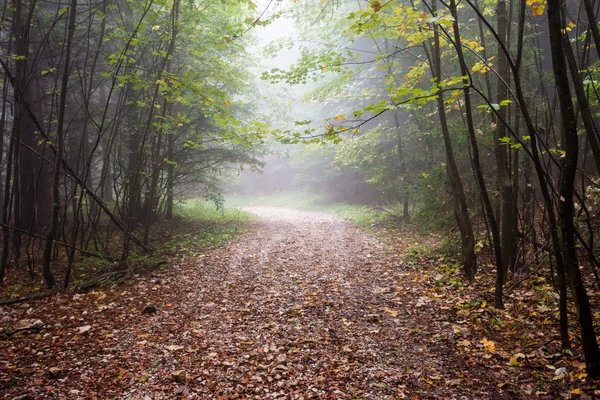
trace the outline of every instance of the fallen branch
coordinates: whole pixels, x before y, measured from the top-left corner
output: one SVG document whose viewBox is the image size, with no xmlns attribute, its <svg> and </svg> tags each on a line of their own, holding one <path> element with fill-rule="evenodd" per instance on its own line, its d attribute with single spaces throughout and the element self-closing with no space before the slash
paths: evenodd
<svg viewBox="0 0 600 400">
<path fill-rule="evenodd" d="M 127 275 L 128 270 L 126 269 L 124 270 L 120 270 L 108 272 L 96 277 L 89 280 L 76 287 L 75 291 L 78 292 L 86 291 L 92 288 L 100 285 L 110 281 L 117 278 L 120 278 Z"/>
<path fill-rule="evenodd" d="M 13 330 L 13 331 L 6 333 L 5 333 L 0 336 L 0 340 L 4 340 L 8 339 L 14 335 L 21 332 L 31 331 L 32 332 L 39 332 L 43 329 L 42 328 L 41 326 L 30 326 L 32 327 L 27 327 Z"/>
<path fill-rule="evenodd" d="M 390 216 L 392 218 L 400 221 L 404 221 L 406 219 L 402 216 L 399 216 L 386 209 L 382 207 L 373 207 L 373 210 L 378 211 L 384 212 Z"/>
<path fill-rule="evenodd" d="M 522 283 L 528 279 L 533 275 L 538 272 L 541 267 L 544 263 L 539 263 L 537 267 L 528 273 L 522 278 L 515 282 L 507 286 L 504 290 L 505 294 L 513 290 Z"/>
<path fill-rule="evenodd" d="M 542 250 L 546 249 L 551 250 L 551 247 L 549 242 L 545 243 L 541 243 L 535 240 L 529 236 L 524 235 L 521 231 L 518 231 L 517 234 L 518 237 L 528 242 L 538 249 Z"/>
<path fill-rule="evenodd" d="M 11 305 L 25 302 L 29 301 L 38 300 L 44 298 L 49 297 L 57 293 L 56 289 L 55 291 L 50 292 L 37 294 L 36 295 L 26 296 L 14 299 L 4 301 L 0 301 L 0 306 Z"/>
</svg>

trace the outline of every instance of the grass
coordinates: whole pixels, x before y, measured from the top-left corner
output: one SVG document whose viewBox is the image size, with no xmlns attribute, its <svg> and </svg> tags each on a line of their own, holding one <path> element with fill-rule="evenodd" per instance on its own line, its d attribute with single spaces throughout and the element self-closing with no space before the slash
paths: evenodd
<svg viewBox="0 0 600 400">
<path fill-rule="evenodd" d="M 255 195 L 227 195 L 225 199 L 225 208 L 254 207 L 258 206 L 269 207 L 281 207 L 320 212 L 338 215 L 362 227 L 367 228 L 372 227 L 379 223 L 384 222 L 389 219 L 389 215 L 375 210 L 371 207 L 362 205 L 339 203 L 330 203 L 325 196 L 304 191 L 288 191 L 265 195 L 263 194 Z"/>
<path fill-rule="evenodd" d="M 226 207 L 221 209 L 217 208 L 213 202 L 202 199 L 192 199 L 178 205 L 175 210 L 176 215 L 186 218 L 191 218 L 200 221 L 217 223 L 230 222 L 230 221 L 245 222 L 249 221 L 254 218 L 252 214 L 238 209 L 237 207 L 229 207 L 226 203 Z"/>
<path fill-rule="evenodd" d="M 164 242 L 163 249 L 172 252 L 185 252 L 193 255 L 207 248 L 214 247 L 233 239 L 244 230 L 245 224 L 255 218 L 252 214 L 239 209 L 229 208 L 217 208 L 212 202 L 201 199 L 193 199 L 179 205 L 175 210 L 177 226 L 168 226 L 174 231 L 168 241 Z"/>
<path fill-rule="evenodd" d="M 253 207 L 257 206 L 274 207 L 283 207 L 304 210 L 316 210 L 323 207 L 326 202 L 325 196 L 304 191 L 286 191 L 270 194 L 242 195 L 234 194 L 226 195 L 225 200 L 225 208 Z"/>
<path fill-rule="evenodd" d="M 161 219 L 151 228 L 150 244 L 156 251 L 152 254 L 143 254 L 131 252 L 127 260 L 127 267 L 137 274 L 149 273 L 154 270 L 168 268 L 173 257 L 191 257 L 200 255 L 208 249 L 221 245 L 237 237 L 245 228 L 247 223 L 255 217 L 251 214 L 237 209 L 217 209 L 213 203 L 207 201 L 194 199 L 181 204 L 176 208 L 174 218 L 170 220 Z M 8 300 L 36 294 L 46 289 L 37 270 L 36 275 L 33 279 L 29 276 L 27 268 L 12 268 L 4 282 L 4 290 L 0 292 L 0 300 Z M 110 259 L 80 256 L 75 259 L 72 268 L 70 287 L 76 287 L 91 281 L 105 273 L 122 267 Z M 60 248 L 60 256 L 53 265 L 53 274 L 60 283 L 65 275 L 67 255 L 64 249 Z M 109 244 L 113 258 L 119 256 L 122 244 L 122 235 L 115 234 Z M 114 284 L 116 281 L 107 281 L 106 285 Z M 130 284 L 131 280 L 124 283 Z M 137 232 L 140 238 L 141 232 Z"/>
<path fill-rule="evenodd" d="M 209 248 L 215 247 L 235 238 L 243 230 L 245 223 L 253 218 L 251 214 L 240 210 L 230 209 L 219 209 L 211 202 L 200 199 L 193 199 L 178 205 L 174 211 L 174 218 L 170 220 L 161 219 L 151 228 L 150 245 L 156 249 L 155 253 L 147 255 L 132 252 L 127 259 L 128 266 L 137 272 L 149 272 L 153 270 L 168 268 L 167 260 L 174 255 L 183 256 L 197 256 Z M 112 264 L 106 260 L 86 257 L 79 260 L 73 265 L 75 285 L 84 280 L 104 270 Z"/>
</svg>

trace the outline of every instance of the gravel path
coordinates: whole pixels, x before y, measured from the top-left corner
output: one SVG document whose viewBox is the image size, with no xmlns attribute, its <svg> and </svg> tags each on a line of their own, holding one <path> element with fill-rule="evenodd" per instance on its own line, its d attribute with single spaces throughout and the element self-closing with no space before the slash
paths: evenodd
<svg viewBox="0 0 600 400">
<path fill-rule="evenodd" d="M 259 207 L 246 209 L 259 217 L 249 230 L 227 247 L 215 250 L 197 259 L 186 260 L 153 277 L 141 277 L 133 286 L 92 293 L 75 298 L 58 297 L 32 304 L 28 317 L 42 319 L 47 326 L 40 341 L 30 336 L 14 339 L 1 351 L 0 377 L 5 386 L 0 391 L 7 398 L 122 398 L 137 399 L 206 398 L 306 399 L 313 398 L 350 399 L 395 399 L 415 395 L 419 398 L 460 398 L 458 388 L 446 383 L 464 376 L 460 362 L 451 355 L 451 347 L 443 342 L 453 334 L 447 321 L 432 327 L 432 312 L 420 304 L 401 279 L 401 267 L 387 256 L 383 244 L 342 219 L 324 214 L 276 208 Z M 54 366 L 61 368 L 60 379 L 48 378 L 48 368 Z M 149 304 L 159 310 L 154 314 L 145 314 L 140 311 Z M 438 381 L 446 382 L 434 391 L 432 385 Z M 467 398 L 496 398 L 492 395 L 478 397 L 472 394 Z M 79 328 L 91 326 L 85 333 Z"/>
</svg>

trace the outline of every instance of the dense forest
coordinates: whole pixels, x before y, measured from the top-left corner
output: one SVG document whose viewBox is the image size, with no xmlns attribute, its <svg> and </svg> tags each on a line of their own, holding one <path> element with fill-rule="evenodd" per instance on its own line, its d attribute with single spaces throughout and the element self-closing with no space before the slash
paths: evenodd
<svg viewBox="0 0 600 400">
<path fill-rule="evenodd" d="M 3 3 L 3 141 L 3 251 L 0 266 L 0 277 L 4 277 L 8 264 L 40 265 L 47 287 L 58 285 L 50 264 L 58 257 L 68 257 L 66 275 L 61 278 L 61 286 L 68 287 L 70 269 L 76 254 L 109 257 L 125 264 L 133 248 L 149 252 L 149 233 L 157 218 L 172 218 L 175 199 L 182 191 L 193 186 L 204 196 L 217 196 L 214 171 L 223 171 L 238 163 L 256 164 L 254 143 L 261 140 L 265 127 L 252 121 L 253 106 L 247 99 L 253 92 L 250 64 L 243 35 L 250 9 L 246 3 L 231 2 L 222 5 L 155 2 L 50 3 L 34 2 Z"/>
<path fill-rule="evenodd" d="M 181 237 L 210 235 L 217 225 L 189 225 L 186 210 L 198 199 L 214 203 L 224 217 L 228 195 L 255 198 L 291 190 L 319 194 L 326 204 L 359 204 L 381 216 L 368 230 L 393 244 L 435 232 L 446 245 L 439 256 L 454 259 L 460 283 L 490 295 L 476 306 L 492 315 L 496 323 L 528 295 L 513 289 L 542 282 L 549 319 L 542 329 L 563 355 L 582 361 L 585 384 L 600 378 L 600 350 L 597 338 L 600 309 L 600 246 L 597 235 L 600 224 L 600 2 L 596 0 L 413 0 L 381 1 L 307 0 L 253 1 L 158 0 L 4 0 L 1 13 L 0 213 L 2 233 L 0 279 L 3 313 L 24 302 L 36 310 L 36 300 L 61 316 L 52 298 L 110 288 L 117 297 L 122 286 L 164 270 L 173 275 L 189 246 Z M 256 210 L 260 235 L 245 245 L 259 254 L 234 256 L 230 264 L 243 267 L 245 258 L 261 260 L 256 268 L 270 268 L 266 238 L 280 238 L 297 229 L 276 227 L 297 217 L 304 224 L 321 222 L 274 253 L 287 262 L 303 255 L 321 266 L 320 245 L 339 252 L 354 244 L 343 263 L 353 263 L 374 284 L 384 278 L 371 270 L 371 254 L 353 253 L 376 246 L 358 234 L 344 242 L 342 224 L 323 216 L 284 215 Z M 357 397 L 349 391 L 279 386 L 282 394 L 306 395 L 312 398 L 400 398 L 398 384 L 385 383 L 393 392 L 373 395 L 367 388 Z M 8 315 L 3 321 L 3 343 L 28 339 L 20 333 L 44 329 L 34 321 L 17 326 Z M 266 345 L 258 357 L 282 362 L 293 355 Z M 231 398 L 233 392 L 207 385 L 206 398 Z M 7 396 L 15 396 L 12 372 L 1 372 Z M 253 222 L 246 222 L 219 243 L 252 231 Z M 507 363 L 515 368 L 530 357 L 517 349 Z M 489 357 L 500 357 L 485 336 L 480 347 Z M 267 288 L 262 271 L 243 277 Z M 575 387 L 570 395 L 598 395 L 593 384 L 583 392 Z M 223 255 L 216 253 L 206 265 L 225 265 Z M 419 277 L 402 283 L 409 290 L 419 287 Z M 294 262 L 289 277 L 307 273 Z M 378 305 L 390 317 L 399 313 L 383 303 Z M 225 284 L 238 272 L 210 281 Z M 502 398 L 536 396 L 517 391 Z M 178 369 L 169 380 L 184 383 Z M 156 314 L 155 305 L 148 305 L 142 314 Z M 566 373 L 550 365 L 559 381 Z M 435 398 L 419 385 L 420 397 Z M 52 379 L 63 378 L 66 371 L 53 371 Z M 233 385 L 239 398 L 251 396 Z M 224 321 L 214 310 L 215 326 Z M 272 390 L 251 395 L 264 399 Z M 253 303 L 240 294 L 239 304 Z M 333 260 L 324 275 L 337 268 Z M 0 361 L 11 364 L 2 350 Z M 220 289 L 234 291 L 237 283 Z"/>
</svg>

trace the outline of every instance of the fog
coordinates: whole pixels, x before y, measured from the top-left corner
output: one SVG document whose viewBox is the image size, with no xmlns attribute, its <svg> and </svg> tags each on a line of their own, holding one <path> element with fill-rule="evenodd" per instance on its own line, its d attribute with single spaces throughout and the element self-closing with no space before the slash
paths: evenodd
<svg viewBox="0 0 600 400">
<path fill-rule="evenodd" d="M 257 2 L 257 10 L 262 12 L 261 20 L 271 21 L 267 26 L 255 26 L 252 33 L 257 40 L 250 51 L 260 59 L 254 69 L 259 95 L 253 102 L 259 107 L 256 118 L 267 122 L 271 128 L 281 132 L 267 139 L 264 153 L 259 158 L 263 164 L 250 168 L 243 168 L 232 184 L 225 185 L 227 193 L 248 195 L 273 194 L 288 191 L 301 191 L 317 193 L 326 201 L 335 201 L 351 203 L 370 203 L 377 198 L 376 189 L 356 167 L 348 171 L 335 153 L 340 151 L 340 144 L 323 138 L 323 133 L 337 122 L 336 115 L 352 115 L 353 110 L 360 109 L 372 102 L 387 98 L 381 96 L 385 73 L 375 72 L 373 66 L 360 67 L 358 60 L 373 59 L 375 54 L 372 40 L 349 42 L 332 35 L 316 39 L 306 33 L 312 30 L 322 29 L 326 33 L 332 23 L 331 19 L 323 19 L 322 13 L 307 17 L 293 8 L 294 4 L 266 2 Z M 352 52 L 352 56 L 346 57 L 351 65 L 347 68 L 354 76 L 348 80 L 348 73 L 327 71 L 327 65 L 315 73 L 311 72 L 305 82 L 290 85 L 282 80 L 276 82 L 259 78 L 265 73 L 274 70 L 291 71 L 302 59 L 303 54 L 317 54 L 324 50 L 333 53 L 337 51 Z M 364 132 L 385 126 L 390 122 L 383 118 L 379 118 L 371 122 L 363 123 L 359 131 L 338 135 L 339 140 L 355 139 Z M 282 143 L 281 136 L 295 135 L 302 137 L 295 144 Z"/>
</svg>

